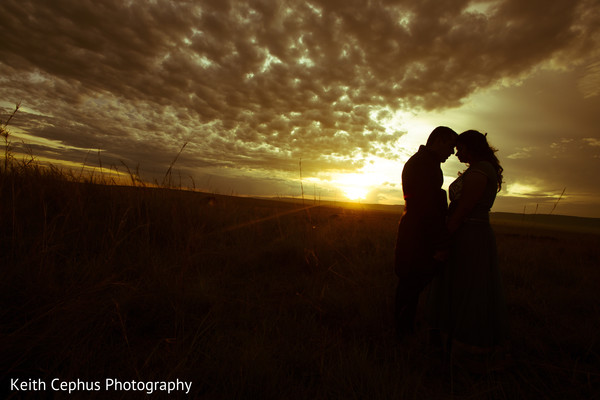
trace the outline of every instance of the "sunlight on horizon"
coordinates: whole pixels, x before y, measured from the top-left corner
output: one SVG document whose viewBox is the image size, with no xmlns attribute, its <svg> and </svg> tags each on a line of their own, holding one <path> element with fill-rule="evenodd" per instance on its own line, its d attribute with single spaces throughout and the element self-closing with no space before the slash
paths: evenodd
<svg viewBox="0 0 600 400">
<path fill-rule="evenodd" d="M 517 182 L 505 185 L 506 195 L 517 197 L 523 197 L 525 198 L 530 197 L 534 197 L 541 194 L 541 189 L 532 184 L 528 184 Z"/>
<path fill-rule="evenodd" d="M 380 191 L 382 186 L 398 187 L 400 183 L 400 175 L 403 165 L 400 161 L 387 160 L 376 157 L 370 157 L 364 167 L 358 172 L 333 174 L 330 178 L 325 181 L 321 180 L 321 182 L 333 186 L 343 194 L 347 198 L 354 201 L 361 200 L 366 200 L 373 191 Z"/>
<path fill-rule="evenodd" d="M 359 173 L 342 174 L 334 179 L 332 183 L 342 191 L 345 197 L 351 200 L 364 200 L 369 192 L 371 183 L 367 175 Z"/>
<path fill-rule="evenodd" d="M 357 200 L 364 200 L 366 197 L 368 193 L 368 189 L 359 187 L 352 187 L 344 189 L 344 194 L 348 199 L 356 201 Z"/>
</svg>

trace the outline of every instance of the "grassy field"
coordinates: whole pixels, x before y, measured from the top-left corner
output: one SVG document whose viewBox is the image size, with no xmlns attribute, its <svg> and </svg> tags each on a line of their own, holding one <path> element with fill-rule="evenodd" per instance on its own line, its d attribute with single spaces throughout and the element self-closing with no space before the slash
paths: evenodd
<svg viewBox="0 0 600 400">
<path fill-rule="evenodd" d="M 192 380 L 191 399 L 600 399 L 600 234 L 592 230 L 562 229 L 563 223 L 541 224 L 521 216 L 494 215 L 494 223 L 511 319 L 511 348 L 513 363 L 501 371 L 474 374 L 452 364 L 443 363 L 427 349 L 423 320 L 419 319 L 419 334 L 411 343 L 398 343 L 394 336 L 392 319 L 395 278 L 392 265 L 398 210 L 306 202 L 303 209 L 299 203 L 231 197 L 168 189 L 106 185 L 101 182 L 78 182 L 64 174 L 34 167 L 4 170 L 0 177 L 0 290 L 2 390 L 14 398 L 46 398 L 47 393 L 9 391 L 9 378 L 75 381 L 96 381 L 111 378 L 145 381 Z M 53 392 L 54 398 L 107 398 L 107 392 Z M 117 398 L 144 397 L 142 392 L 112 392 Z"/>
</svg>

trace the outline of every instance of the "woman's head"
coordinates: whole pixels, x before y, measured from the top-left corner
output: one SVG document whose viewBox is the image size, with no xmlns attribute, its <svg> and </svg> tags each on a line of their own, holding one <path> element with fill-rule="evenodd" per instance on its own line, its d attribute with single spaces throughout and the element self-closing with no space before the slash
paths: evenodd
<svg viewBox="0 0 600 400">
<path fill-rule="evenodd" d="M 487 161 L 491 163 L 496 170 L 498 182 L 498 192 L 501 188 L 502 182 L 502 175 L 503 169 L 500 165 L 499 161 L 495 154 L 497 150 L 489 145 L 487 141 L 487 134 L 483 134 L 475 130 L 468 130 L 457 136 L 456 146 L 457 150 L 456 155 L 459 159 L 462 162 L 471 164 L 478 161 Z"/>
<path fill-rule="evenodd" d="M 488 145 L 486 136 L 478 131 L 472 130 L 463 132 L 459 135 L 456 142 L 457 152 L 457 156 L 461 162 L 470 163 L 484 159 L 487 159 L 489 153 L 495 151 Z"/>
</svg>

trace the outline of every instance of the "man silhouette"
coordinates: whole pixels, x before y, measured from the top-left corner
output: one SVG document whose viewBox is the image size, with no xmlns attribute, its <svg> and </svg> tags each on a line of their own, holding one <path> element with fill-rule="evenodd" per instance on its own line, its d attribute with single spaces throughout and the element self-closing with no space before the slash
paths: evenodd
<svg viewBox="0 0 600 400">
<path fill-rule="evenodd" d="M 405 202 L 405 209 L 399 224 L 395 252 L 395 273 L 399 279 L 396 293 L 395 316 L 397 335 L 401 339 L 414 333 L 415 316 L 420 293 L 431 281 L 441 264 L 447 257 L 448 236 L 445 226 L 445 222 L 448 206 L 446 192 L 442 189 L 443 177 L 441 166 L 454 152 L 457 133 L 448 127 L 439 126 L 432 131 L 425 145 L 420 146 L 419 150 L 406 163 L 402 172 L 402 184 Z"/>
</svg>

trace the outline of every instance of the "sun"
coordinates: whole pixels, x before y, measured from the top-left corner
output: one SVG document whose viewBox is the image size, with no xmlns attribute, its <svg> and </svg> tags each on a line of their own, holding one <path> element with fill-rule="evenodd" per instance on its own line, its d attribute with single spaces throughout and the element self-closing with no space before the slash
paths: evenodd
<svg viewBox="0 0 600 400">
<path fill-rule="evenodd" d="M 353 200 L 361 200 L 365 199 L 367 195 L 369 190 L 367 188 L 361 187 L 347 187 L 343 189 L 344 194 L 348 199 Z"/>
<path fill-rule="evenodd" d="M 306 180 L 324 189 L 329 193 L 328 197 L 332 200 L 342 197 L 351 201 L 359 201 L 363 200 L 376 203 L 395 204 L 401 200 L 401 194 L 397 194 L 399 191 L 400 184 L 397 179 L 403 165 L 396 160 L 389 160 L 374 156 L 369 156 L 365 161 L 363 167 L 352 172 L 339 171 L 321 174 Z"/>
<path fill-rule="evenodd" d="M 369 176 L 361 173 L 350 173 L 348 174 L 341 174 L 333 180 L 333 184 L 350 200 L 365 200 L 372 186 L 373 182 Z"/>
</svg>

